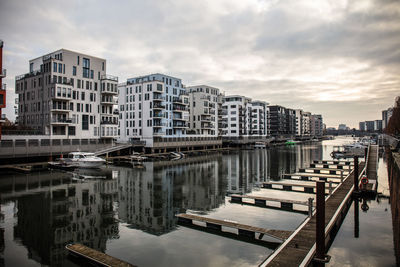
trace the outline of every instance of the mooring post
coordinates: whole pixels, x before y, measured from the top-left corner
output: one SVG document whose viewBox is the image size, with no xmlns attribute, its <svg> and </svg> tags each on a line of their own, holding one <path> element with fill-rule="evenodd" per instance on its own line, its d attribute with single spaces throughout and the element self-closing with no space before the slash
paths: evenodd
<svg viewBox="0 0 400 267">
<path fill-rule="evenodd" d="M 353 171 L 354 179 L 354 191 L 357 192 L 359 191 L 358 182 L 359 171 L 358 160 L 358 156 L 354 156 L 354 173 Z"/>
<path fill-rule="evenodd" d="M 311 219 L 312 216 L 313 208 L 313 198 L 308 198 L 308 215 Z"/>
<path fill-rule="evenodd" d="M 321 181 L 317 181 L 317 187 L 316 218 L 316 251 L 315 260 L 320 263 L 324 262 L 326 257 L 325 256 L 325 182 Z"/>
<path fill-rule="evenodd" d="M 333 181 L 329 181 L 329 195 L 331 195 L 333 191 L 332 182 Z"/>
<path fill-rule="evenodd" d="M 367 161 L 368 151 L 368 147 L 365 147 L 364 157 L 365 163 Z"/>
<path fill-rule="evenodd" d="M 343 181 L 343 172 L 345 171 L 341 170 L 340 173 L 340 178 L 341 184 Z"/>
</svg>

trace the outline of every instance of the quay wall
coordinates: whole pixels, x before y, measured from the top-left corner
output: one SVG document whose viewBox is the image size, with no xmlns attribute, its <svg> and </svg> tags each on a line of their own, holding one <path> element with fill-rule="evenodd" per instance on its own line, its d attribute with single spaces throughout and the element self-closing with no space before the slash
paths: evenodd
<svg viewBox="0 0 400 267">
<path fill-rule="evenodd" d="M 390 194 L 390 200 L 391 206 L 392 218 L 394 245 L 397 266 L 400 266 L 400 152 L 394 152 L 389 150 L 391 149 L 386 148 L 387 161 L 389 182 Z"/>
</svg>

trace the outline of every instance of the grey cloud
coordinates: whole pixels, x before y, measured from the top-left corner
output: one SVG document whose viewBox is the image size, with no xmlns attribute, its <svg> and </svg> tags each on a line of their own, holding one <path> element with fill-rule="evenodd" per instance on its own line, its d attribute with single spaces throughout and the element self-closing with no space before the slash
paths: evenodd
<svg viewBox="0 0 400 267">
<path fill-rule="evenodd" d="M 400 4 L 396 1 L 374 1 L 370 7 L 359 7 L 360 1 L 351 1 L 343 5 L 336 1 L 328 2 L 323 8 L 327 13 L 321 14 L 306 1 L 187 1 L 183 0 L 121 1 L 76 1 L 60 2 L 47 0 L 37 1 L 30 0 L 20 1 L 5 0 L 0 2 L 0 31 L 5 42 L 5 66 L 8 70 L 8 95 L 13 97 L 13 76 L 28 71 L 28 60 L 62 47 L 106 58 L 108 63 L 107 72 L 120 76 L 120 81 L 133 76 L 157 72 L 162 72 L 181 78 L 186 85 L 203 84 L 219 87 L 228 94 L 241 94 L 269 102 L 295 108 L 300 108 L 324 115 L 329 127 L 345 121 L 354 128 L 360 121 L 372 117 L 379 118 L 381 109 L 389 107 L 398 93 L 400 80 L 398 74 L 400 59 Z M 359 108 L 364 112 L 353 112 L 350 120 L 347 115 L 353 106 Z M 366 109 L 363 104 L 366 100 L 373 105 Z M 340 99 L 341 94 L 348 99 Z"/>
</svg>

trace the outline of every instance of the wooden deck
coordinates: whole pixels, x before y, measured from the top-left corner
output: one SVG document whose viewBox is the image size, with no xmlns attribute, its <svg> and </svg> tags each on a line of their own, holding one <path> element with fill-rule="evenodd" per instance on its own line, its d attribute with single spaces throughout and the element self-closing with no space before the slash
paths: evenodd
<svg viewBox="0 0 400 267">
<path fill-rule="evenodd" d="M 133 267 L 135 266 L 128 263 L 108 255 L 88 247 L 81 244 L 70 244 L 66 246 L 67 250 L 75 255 L 80 256 L 87 259 L 88 260 L 96 263 L 101 265 L 102 266 L 123 267 Z"/>
<path fill-rule="evenodd" d="M 238 235 L 244 235 L 250 237 L 255 237 L 255 232 L 263 235 L 267 235 L 274 238 L 281 240 L 285 240 L 293 233 L 292 231 L 280 230 L 267 229 L 234 222 L 230 221 L 216 219 L 200 216 L 188 214 L 184 214 L 176 214 L 176 217 L 178 217 L 178 222 L 191 224 L 195 221 L 204 222 L 206 223 L 206 227 L 222 231 L 222 226 L 231 228 L 238 229 Z"/>
<path fill-rule="evenodd" d="M 303 264 L 307 266 L 310 262 L 314 253 L 315 244 L 316 214 L 314 214 L 309 220 L 304 223 L 300 229 L 292 236 L 265 261 L 261 266 L 299 266 Z M 330 235 L 332 228 L 338 224 L 340 224 L 345 215 L 345 212 L 349 206 L 351 201 L 351 193 L 353 190 L 353 172 L 351 172 L 326 201 L 325 206 L 325 226 L 326 240 L 330 240 Z M 360 173 L 363 169 L 365 164 L 363 161 L 359 166 Z"/>
<path fill-rule="evenodd" d="M 341 174 L 336 174 L 318 173 L 313 173 L 311 172 L 307 173 L 303 172 L 299 172 L 297 173 L 285 174 L 285 176 L 292 176 L 307 177 L 311 177 L 328 178 L 336 178 L 340 179 Z"/>
<path fill-rule="evenodd" d="M 314 182 L 310 181 L 298 180 L 300 182 L 304 182 L 301 184 L 302 183 L 297 183 L 291 182 L 293 183 L 283 182 L 264 182 L 261 184 L 262 188 L 278 190 L 290 191 L 304 193 L 315 194 L 314 189 L 316 188 L 316 184 Z M 330 183 L 328 181 L 326 184 L 326 188 L 330 194 L 330 192 L 332 192 L 335 187 L 333 183 L 331 183 L 332 187 L 330 187 Z M 282 186 L 282 188 L 272 187 L 274 186 Z M 300 187 L 304 188 L 303 189 L 303 190 L 296 189 Z"/>
</svg>

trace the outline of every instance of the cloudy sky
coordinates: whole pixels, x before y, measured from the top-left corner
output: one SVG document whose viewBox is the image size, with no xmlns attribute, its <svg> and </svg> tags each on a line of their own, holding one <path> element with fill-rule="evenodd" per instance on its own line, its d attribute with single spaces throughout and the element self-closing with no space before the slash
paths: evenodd
<svg viewBox="0 0 400 267">
<path fill-rule="evenodd" d="M 184 0 L 110 1 L 0 0 L 0 38 L 5 42 L 3 66 L 7 69 L 8 117 L 13 117 L 15 76 L 28 72 L 28 60 L 61 48 L 78 51 L 107 59 L 107 73 L 119 76 L 121 82 L 130 77 L 158 72 L 181 78 L 186 85 L 206 84 L 222 89 L 226 95 L 239 94 L 292 108 L 297 108 L 323 115 L 326 125 L 336 127 L 340 122 L 358 128 L 358 121 L 380 119 L 382 110 L 393 105 L 395 96 L 400 95 L 400 1 L 374 0 L 351 1 L 341 0 L 324 1 L 276 0 Z"/>
</svg>

